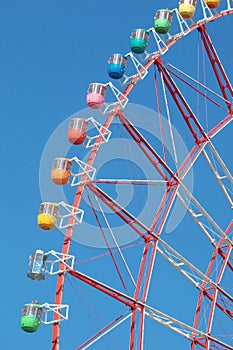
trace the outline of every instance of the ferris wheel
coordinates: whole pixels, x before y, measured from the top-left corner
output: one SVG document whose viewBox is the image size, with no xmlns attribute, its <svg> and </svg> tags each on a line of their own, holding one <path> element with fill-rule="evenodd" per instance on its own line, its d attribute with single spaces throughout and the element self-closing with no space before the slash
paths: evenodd
<svg viewBox="0 0 233 350">
<path fill-rule="evenodd" d="M 67 156 L 54 159 L 51 175 L 52 182 L 60 188 L 70 186 L 74 198 L 72 204 L 63 200 L 56 202 L 41 202 L 38 217 L 38 227 L 49 231 L 55 228 L 64 232 L 64 241 L 60 252 L 37 249 L 29 258 L 28 277 L 41 282 L 47 275 L 58 276 L 54 303 L 33 301 L 24 305 L 21 317 L 21 329 L 32 334 L 37 331 L 41 323 L 52 325 L 52 350 L 67 349 L 60 333 L 63 325 L 74 322 L 77 328 L 72 328 L 73 341 L 76 349 L 152 349 L 165 349 L 180 337 L 179 349 L 233 349 L 232 321 L 233 317 L 232 241 L 233 227 L 232 213 L 233 203 L 233 182 L 230 145 L 226 146 L 231 136 L 233 90 L 229 73 L 224 68 L 223 62 L 226 57 L 217 48 L 213 34 L 218 23 L 227 21 L 233 11 L 231 0 L 181 0 L 177 8 L 156 11 L 153 28 L 134 28 L 130 38 L 130 52 L 125 54 L 115 53 L 108 60 L 108 73 L 112 81 L 105 83 L 94 82 L 89 85 L 86 99 L 88 108 L 86 117 L 79 113 L 71 118 L 67 132 L 72 151 L 83 156 Z M 131 91 L 141 87 L 148 78 L 153 85 L 157 111 L 156 118 L 144 109 L 130 107 L 129 98 Z M 93 235 L 100 243 L 101 249 L 86 249 L 72 242 L 80 233 L 84 219 L 95 222 Z M 118 161 L 105 171 L 99 172 L 97 158 L 104 148 L 108 150 L 112 142 L 114 149 L 110 155 Z M 64 303 L 66 291 L 65 285 L 66 279 L 77 298 L 78 311 L 72 312 L 72 305 Z M 119 201 L 115 189 L 116 184 L 125 195 L 130 201 Z M 188 40 L 192 41 L 193 52 L 186 52 L 182 43 Z M 174 59 L 174 50 L 177 45 L 185 60 Z M 139 159 L 146 159 L 138 166 Z M 137 118 L 143 118 L 143 125 Z M 173 230 L 173 234 L 165 233 Z"/>
</svg>

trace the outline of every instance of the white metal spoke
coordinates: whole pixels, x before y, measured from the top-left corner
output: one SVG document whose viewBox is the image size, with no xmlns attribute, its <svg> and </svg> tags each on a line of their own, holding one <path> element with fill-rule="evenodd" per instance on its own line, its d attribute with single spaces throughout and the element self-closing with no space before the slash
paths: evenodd
<svg viewBox="0 0 233 350">
<path fill-rule="evenodd" d="M 223 182 L 223 178 L 224 179 L 227 177 L 225 176 L 221 176 L 218 171 L 216 167 L 215 168 L 211 161 L 206 151 L 203 151 L 203 154 L 206 160 L 218 183 L 227 200 L 230 205 L 231 208 L 233 208 L 233 202 L 231 198 L 230 194 Z"/>
<path fill-rule="evenodd" d="M 109 333 L 125 321 L 131 316 L 132 312 L 131 312 L 126 315 L 126 316 L 122 318 L 117 322 L 110 327 L 104 331 L 103 331 L 91 341 L 86 345 L 79 348 L 79 350 L 83 350 L 87 349 L 103 337 L 107 334 Z"/>
<path fill-rule="evenodd" d="M 210 231 L 208 226 L 207 228 L 201 221 L 200 218 L 202 215 L 203 214 L 196 214 L 192 208 L 191 210 L 190 203 L 186 200 L 184 200 L 182 196 L 178 193 L 177 192 L 177 196 L 182 204 L 190 215 L 206 236 L 212 245 L 215 247 L 217 246 L 216 239 L 216 238 L 211 235 L 209 231 Z M 214 233 L 219 239 L 219 236 L 217 236 L 216 232 Z M 211 232 L 213 233 L 212 229 Z"/>
<path fill-rule="evenodd" d="M 98 205 L 100 211 L 103 217 L 109 231 L 114 242 L 118 252 L 128 273 L 131 280 L 134 286 L 136 287 L 136 283 L 131 272 L 129 267 L 126 261 L 118 243 L 114 234 L 110 226 L 106 216 L 104 212 L 96 195 L 94 195 L 96 201 Z"/>
<path fill-rule="evenodd" d="M 185 277 L 197 288 L 201 291 L 203 282 L 206 282 L 210 286 L 215 289 L 216 289 L 223 295 L 233 304 L 233 297 L 222 288 L 217 283 L 207 276 L 174 249 L 165 242 L 163 240 L 159 239 L 160 246 L 157 248 L 159 253 L 171 264 Z"/>
<path fill-rule="evenodd" d="M 223 171 L 226 176 L 230 181 L 233 185 L 233 177 L 229 170 L 225 164 L 221 157 L 218 153 L 212 142 L 208 141 L 210 142 L 208 143 L 210 147 L 212 152 L 215 156 Z"/>
<path fill-rule="evenodd" d="M 227 180 L 229 180 L 231 187 L 233 184 L 233 179 L 232 175 L 222 159 L 215 148 L 211 142 L 207 143 L 209 144 L 211 152 L 212 157 L 214 158 L 215 164 L 213 164 L 213 162 L 210 158 L 206 150 L 203 150 L 202 152 L 209 166 L 217 181 L 231 208 L 233 208 L 233 204 L 232 193 L 229 189 L 228 190 L 224 183 Z M 218 168 L 220 168 L 223 173 L 222 175 L 219 173 Z"/>
<path fill-rule="evenodd" d="M 135 179 L 130 180 L 128 179 L 97 179 L 99 180 L 94 180 L 93 183 L 113 184 L 123 184 L 140 185 L 159 186 L 165 186 L 167 183 L 167 181 L 161 180 L 151 180 L 145 179 L 141 180 Z"/>
<path fill-rule="evenodd" d="M 208 213 L 202 206 L 198 201 L 192 194 L 184 185 L 181 181 L 180 186 L 184 192 L 182 196 L 178 190 L 177 192 L 177 196 L 181 202 L 190 214 L 194 220 L 202 230 L 213 245 L 217 245 L 215 244 L 216 238 L 212 237 L 208 229 L 206 229 L 210 226 L 211 226 L 215 228 L 216 232 L 211 230 L 215 235 L 218 239 L 220 234 L 228 243 L 232 245 L 232 243 L 229 239 L 225 233 Z M 191 207 L 191 205 L 196 207 L 196 208 L 198 212 L 195 212 Z M 207 220 L 208 224 L 207 226 L 203 221 L 203 218 Z M 188 197 L 189 199 L 185 198 Z"/>
<path fill-rule="evenodd" d="M 173 65 L 169 63 L 165 64 L 170 67 L 184 76 L 192 81 L 196 84 L 201 87 L 205 90 L 209 92 L 225 102 L 230 102 L 223 97 L 208 87 L 192 77 L 178 68 Z"/>
<path fill-rule="evenodd" d="M 194 340 L 194 335 L 197 335 L 203 338 L 203 339 L 207 339 L 220 345 L 225 347 L 225 349 L 229 349 L 232 350 L 232 346 L 220 341 L 209 334 L 206 333 L 188 325 L 187 324 L 176 319 L 151 307 L 147 305 L 144 305 L 147 310 L 149 310 L 144 314 L 147 316 L 166 327 L 190 340 Z"/>
<path fill-rule="evenodd" d="M 112 208 L 116 208 L 124 212 L 127 217 L 131 219 L 131 226 L 135 231 L 135 232 L 139 234 L 139 228 L 148 232 L 149 230 L 146 225 L 125 209 L 116 201 L 111 197 L 97 187 L 89 186 L 92 192 L 97 193 L 98 193 L 98 190 L 101 194 L 105 194 L 107 196 L 108 202 L 106 203 L 113 212 L 114 212 L 114 209 Z M 136 226 L 137 224 L 138 226 L 138 227 Z M 94 190 L 96 189 L 97 191 Z M 101 199 L 101 196 L 100 197 Z"/>
<path fill-rule="evenodd" d="M 149 306 L 147 306 L 148 311 L 144 312 L 146 313 L 144 314 L 153 320 L 165 326 L 171 330 L 176 332 L 188 339 L 193 341 L 193 337 L 192 334 L 194 333 L 205 338 L 205 333 L 198 330 L 190 326 L 171 317 L 159 311 L 154 309 Z"/>
</svg>

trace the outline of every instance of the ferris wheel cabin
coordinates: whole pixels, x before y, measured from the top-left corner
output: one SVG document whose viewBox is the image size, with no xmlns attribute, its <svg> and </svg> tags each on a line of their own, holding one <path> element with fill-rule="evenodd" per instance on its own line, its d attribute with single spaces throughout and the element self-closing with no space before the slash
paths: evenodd
<svg viewBox="0 0 233 350">
<path fill-rule="evenodd" d="M 127 58 L 122 55 L 118 53 L 115 53 L 117 54 L 113 54 L 109 59 L 108 64 L 108 73 L 110 77 L 114 79 L 118 79 L 122 78 L 126 70 Z"/>
<path fill-rule="evenodd" d="M 47 257 L 42 250 L 36 250 L 29 258 L 28 272 L 27 275 L 30 278 L 34 280 L 40 281 L 45 279 L 45 265 L 47 258 Z"/>
<path fill-rule="evenodd" d="M 21 316 L 21 329 L 26 332 L 31 333 L 35 333 L 38 329 L 40 325 L 41 322 L 42 312 L 43 311 L 41 305 L 40 305 L 36 302 L 32 302 L 32 303 L 24 305 Z"/>
<path fill-rule="evenodd" d="M 182 17 L 186 19 L 190 19 L 194 16 L 196 9 L 197 0 L 180 0 L 179 5 L 179 12 L 181 16 Z"/>
<path fill-rule="evenodd" d="M 209 8 L 216 9 L 220 4 L 221 0 L 205 0 L 205 2 Z"/>
<path fill-rule="evenodd" d="M 154 27 L 156 32 L 160 34 L 166 34 L 169 32 L 172 22 L 172 13 L 170 10 L 166 9 L 162 9 L 157 11 L 154 20 Z"/>
<path fill-rule="evenodd" d="M 53 182 L 57 185 L 64 185 L 68 183 L 72 166 L 72 161 L 68 158 L 57 158 L 54 160 L 53 167 L 51 173 L 51 178 Z"/>
<path fill-rule="evenodd" d="M 41 229 L 46 230 L 52 230 L 56 224 L 58 216 L 59 211 L 59 207 L 58 204 L 49 202 L 44 202 L 42 203 L 41 203 L 38 216 L 38 225 Z"/>
<path fill-rule="evenodd" d="M 87 135 L 88 126 L 88 122 L 86 119 L 80 118 L 72 118 L 69 123 L 68 138 L 69 142 L 73 144 L 78 145 L 82 144 L 85 140 Z"/>
<path fill-rule="evenodd" d="M 130 44 L 131 50 L 135 53 L 140 54 L 144 53 L 145 50 L 148 44 L 149 36 L 149 34 L 147 30 L 143 29 L 135 29 L 132 33 L 130 39 L 131 39 Z"/>
<path fill-rule="evenodd" d="M 92 108 L 93 109 L 100 109 L 103 105 L 105 101 L 106 91 L 106 87 L 104 84 L 96 83 L 91 83 L 89 86 L 87 94 L 86 100 L 88 107 Z"/>
</svg>

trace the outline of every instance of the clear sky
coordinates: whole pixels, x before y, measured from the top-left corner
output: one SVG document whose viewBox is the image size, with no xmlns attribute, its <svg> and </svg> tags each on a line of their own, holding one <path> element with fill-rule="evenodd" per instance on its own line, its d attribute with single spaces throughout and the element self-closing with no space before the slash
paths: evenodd
<svg viewBox="0 0 233 350">
<path fill-rule="evenodd" d="M 68 120 L 74 114 L 87 117 L 94 114 L 87 110 L 85 100 L 88 84 L 96 81 L 106 83 L 109 79 L 106 68 L 109 56 L 114 52 L 129 53 L 129 36 L 134 28 L 152 28 L 155 11 L 161 7 L 177 7 L 177 0 L 160 1 L 105 1 L 50 0 L 32 1 L 2 0 L 0 4 L 0 109 L 2 125 L 1 129 L 0 150 L 2 158 L 1 191 L 1 233 L 2 237 L 1 310 L 1 348 L 5 350 L 22 349 L 50 349 L 51 326 L 41 326 L 36 334 L 25 334 L 19 327 L 21 309 L 25 303 L 37 299 L 41 303 L 54 301 L 56 278 L 48 276 L 44 282 L 31 281 L 26 276 L 28 256 L 36 249 L 61 251 L 63 234 L 57 230 L 45 233 L 36 226 L 37 211 L 42 200 L 54 201 L 64 194 L 71 205 L 75 189 L 61 190 L 52 185 L 48 176 L 50 158 L 58 156 L 65 157 L 63 150 L 70 156 L 88 157 L 86 153 L 67 146 L 65 139 L 59 139 L 60 135 L 65 136 Z M 117 302 L 80 283 L 76 285 L 70 277 L 65 294 L 64 303 L 70 304 L 70 320 L 63 323 L 61 349 L 70 350 L 75 349 L 98 329 L 128 310 Z M 149 300 L 157 309 L 192 325 L 198 293 L 187 281 L 159 256 L 156 261 Z M 123 151 L 123 160 L 120 164 L 121 153 L 120 132 L 115 124 L 112 129 L 114 141 L 97 160 L 99 178 L 145 178 L 154 179 L 149 166 L 128 141 L 129 159 Z M 204 271 L 211 255 L 211 249 L 206 239 L 202 237 L 196 225 L 189 217 L 182 219 L 183 211 L 178 207 L 175 217 L 171 219 L 167 228 L 172 234 L 164 233 L 164 239 Z M 189 178 L 188 186 L 212 213 L 224 231 L 230 220 L 230 212 L 210 172 L 202 160 L 194 166 L 194 175 Z M 210 69 L 203 60 L 197 32 L 176 44 L 163 59 L 197 78 L 197 70 L 213 87 Z M 134 189 L 113 188 L 107 189 L 111 195 L 122 199 L 122 205 L 130 209 L 149 225 L 150 219 L 153 215 L 153 198 L 157 198 L 155 208 L 162 196 L 151 189 L 150 195 L 145 188 L 139 193 Z M 76 234 L 72 250 L 77 263 L 105 252 L 96 242 L 89 245 L 92 236 L 90 225 L 95 233 L 98 229 L 88 206 L 86 197 L 82 207 L 87 210 L 83 226 Z M 146 350 L 188 349 L 189 342 L 149 320 L 146 325 L 145 338 Z M 226 18 L 210 25 L 210 33 L 232 81 L 233 48 L 231 44 L 232 32 L 232 18 Z M 79 270 L 123 290 L 111 260 L 104 257 L 78 266 Z M 133 92 L 129 102 L 157 111 L 153 71 L 153 67 L 149 75 Z M 132 106 L 127 110 L 134 123 L 141 128 L 161 154 L 162 149 L 151 135 L 158 131 L 153 115 L 147 110 Z M 105 341 L 95 345 L 90 349 L 128 349 L 127 340 L 129 332 L 129 320 Z M 230 124 L 216 139 L 216 145 L 232 171 L 232 128 Z M 176 125 L 177 111 L 173 115 L 173 122 L 177 131 L 176 139 L 180 148 L 180 162 L 191 145 L 191 138 L 183 124 Z M 142 251 L 141 244 L 124 250 L 135 278 Z M 108 212 L 112 227 L 115 227 L 124 244 L 132 242 L 134 238 L 125 226 L 118 227 L 119 222 Z M 208 118 L 203 118 L 202 123 L 208 123 L 210 128 L 227 113 L 220 111 L 218 115 L 210 104 L 208 108 Z M 195 112 L 202 114 L 207 110 L 207 101 L 199 100 L 190 92 L 188 96 Z M 229 321 L 219 313 L 216 317 L 221 325 L 216 327 L 215 335 L 224 333 L 223 329 L 229 329 Z M 103 122 L 105 117 L 95 114 L 98 121 Z M 125 240 L 121 238 L 126 232 L 130 237 Z M 232 342 L 232 339 L 222 337 L 224 341 Z M 198 66 L 199 59 L 206 68 Z M 232 291 L 232 284 L 225 287 Z M 214 200 L 219 203 L 213 206 Z M 206 321 L 203 315 L 203 326 Z"/>
</svg>

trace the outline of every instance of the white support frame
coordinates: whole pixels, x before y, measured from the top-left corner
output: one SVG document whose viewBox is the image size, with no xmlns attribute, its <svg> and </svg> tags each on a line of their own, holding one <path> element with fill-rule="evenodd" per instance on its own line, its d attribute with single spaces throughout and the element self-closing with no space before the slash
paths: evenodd
<svg viewBox="0 0 233 350">
<path fill-rule="evenodd" d="M 153 56 L 160 56 L 164 54 L 168 51 L 168 47 L 164 41 L 155 30 L 154 27 L 152 27 L 147 30 L 147 31 L 152 33 L 157 46 L 158 47 L 158 51 L 154 53 L 149 53 L 145 51 L 146 55 L 145 60 Z"/>
<path fill-rule="evenodd" d="M 148 72 L 148 70 L 144 68 L 144 67 L 136 58 L 133 54 L 134 53 L 130 52 L 123 56 L 125 57 L 129 57 L 131 60 L 134 66 L 137 73 L 130 76 L 124 75 L 123 77 L 124 79 L 122 83 L 120 84 L 125 85 L 134 78 L 138 78 L 137 77 L 141 80 L 143 80 L 147 74 Z M 139 71 L 142 70 L 142 72 Z"/>
<path fill-rule="evenodd" d="M 227 11 L 232 9 L 230 2 L 230 0 L 227 0 Z M 224 11 L 223 10 L 223 12 L 224 12 Z"/>
<path fill-rule="evenodd" d="M 57 260 L 46 260 L 46 270 L 44 271 L 50 275 L 54 275 L 62 273 L 69 270 L 72 270 L 74 266 L 74 262 L 75 258 L 73 255 L 63 254 L 52 250 L 44 254 L 47 255 L 52 255 Z M 62 262 L 64 269 L 62 270 L 60 269 L 60 265 Z M 58 263 L 59 264 L 59 269 L 55 269 Z M 50 265 L 50 268 L 48 268 L 48 265 Z"/>
<path fill-rule="evenodd" d="M 218 284 L 213 280 L 201 271 L 189 261 L 186 259 L 174 249 L 170 246 L 163 240 L 159 239 L 158 251 L 163 257 L 166 260 L 172 265 L 187 279 L 197 288 L 201 291 L 203 282 L 205 282 L 212 288 L 217 290 L 221 293 L 232 302 L 233 298 L 230 294 L 221 287 L 220 286 L 220 281 L 219 279 Z M 228 315 L 231 319 L 233 318 Z"/>
<path fill-rule="evenodd" d="M 107 143 L 109 140 L 111 135 L 111 131 L 98 122 L 92 117 L 91 117 L 86 120 L 89 122 L 91 122 L 95 129 L 97 130 L 97 134 L 93 136 L 86 135 L 88 136 L 86 137 L 87 143 L 84 144 L 84 147 L 88 149 L 89 148 L 100 145 L 100 144 Z M 98 142 L 97 141 L 96 143 L 97 139 L 99 139 Z"/>
<path fill-rule="evenodd" d="M 200 0 L 201 4 L 204 17 L 204 18 L 197 22 L 200 23 L 204 23 L 208 18 L 212 18 L 213 16 L 213 14 L 210 9 L 207 5 L 205 1 L 204 0 Z"/>
<path fill-rule="evenodd" d="M 221 345 L 227 349 L 230 349 L 230 345 L 226 344 L 225 343 L 220 341 L 208 334 L 193 327 L 188 325 L 183 322 L 180 321 L 145 304 L 145 309 L 148 311 L 145 311 L 145 315 L 155 321 L 163 325 L 177 333 L 192 341 L 193 339 L 194 341 L 194 335 L 198 335 L 204 339 L 208 339 L 217 343 Z"/>
<path fill-rule="evenodd" d="M 75 207 L 72 206 L 62 201 L 63 202 L 58 203 L 59 207 L 62 207 L 68 213 L 63 215 L 59 212 L 58 217 L 59 221 L 58 219 L 56 226 L 60 229 L 71 227 L 78 224 L 81 224 L 83 219 L 84 213 L 84 212 L 82 209 Z M 63 222 L 68 221 L 69 221 L 72 217 L 73 221 L 72 225 L 69 224 L 69 222 L 65 223 Z"/>
<path fill-rule="evenodd" d="M 219 238 L 219 237 L 223 237 L 228 244 L 231 245 L 233 244 L 225 233 L 208 213 L 197 200 L 182 183 L 183 182 L 180 182 L 180 186 L 184 192 L 184 195 L 181 195 L 179 191 L 177 191 L 177 197 L 189 213 L 193 219 L 201 229 L 203 232 L 207 237 L 212 245 L 215 247 Z M 213 231 L 208 225 L 203 222 L 202 218 L 205 218 L 207 221 L 216 231 Z M 195 212 L 192 207 L 193 206 L 197 207 L 198 212 Z M 212 234 L 218 238 L 216 240 L 216 238 L 212 236 Z M 188 197 L 188 201 L 186 197 L 186 195 Z"/>
<path fill-rule="evenodd" d="M 75 162 L 78 166 L 80 170 L 78 173 L 75 173 L 71 172 L 72 179 L 70 183 L 69 183 L 71 187 L 81 185 L 79 184 L 84 184 L 93 180 L 96 172 L 96 169 L 88 164 L 82 161 L 76 157 L 73 157 L 71 160 Z M 81 181 L 81 178 L 85 175 L 86 175 L 86 179 L 85 181 Z"/>
<path fill-rule="evenodd" d="M 105 103 L 103 108 L 102 111 L 103 115 L 104 115 L 113 111 L 117 112 L 117 110 L 125 108 L 128 102 L 128 98 L 118 89 L 110 82 L 108 82 L 105 86 L 110 88 L 113 94 L 117 101 L 115 102 L 109 103 Z"/>
<path fill-rule="evenodd" d="M 68 320 L 69 306 L 70 305 L 54 304 L 45 303 L 40 306 L 43 308 L 42 318 L 41 323 L 45 324 L 47 325 L 52 324 L 66 320 Z M 59 318 L 55 320 L 53 319 L 49 320 L 49 315 L 51 315 L 51 313 L 59 316 Z M 44 309 L 45 307 L 45 311 Z"/>
<path fill-rule="evenodd" d="M 177 18 L 177 20 L 179 24 L 180 29 L 180 33 L 174 35 L 173 37 L 177 37 L 184 36 L 190 32 L 190 28 L 186 21 L 184 19 L 180 14 L 178 9 L 176 8 L 175 7 L 172 11 L 172 13 L 175 13 Z M 186 29 L 183 28 L 185 27 Z"/>
</svg>

